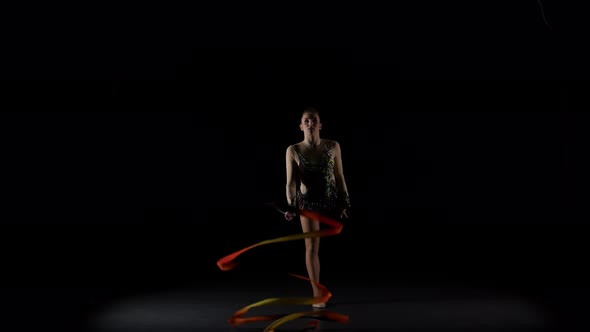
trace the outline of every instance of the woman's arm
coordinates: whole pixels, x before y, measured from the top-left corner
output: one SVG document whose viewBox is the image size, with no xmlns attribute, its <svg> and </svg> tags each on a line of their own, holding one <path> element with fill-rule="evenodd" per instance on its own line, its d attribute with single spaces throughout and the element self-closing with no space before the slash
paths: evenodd
<svg viewBox="0 0 590 332">
<path fill-rule="evenodd" d="M 344 175 L 342 157 L 341 148 L 339 143 L 335 141 L 334 152 L 334 171 L 335 179 L 338 190 L 339 199 L 344 209 L 350 208 L 350 201 L 347 186 Z"/>
<path fill-rule="evenodd" d="M 297 207 L 296 196 L 296 189 L 297 183 L 295 173 L 296 162 L 294 158 L 294 154 L 293 147 L 291 146 L 287 148 L 286 155 L 286 193 L 287 203 L 289 207 L 284 214 L 285 219 L 289 220 L 293 220 L 297 213 L 296 211 Z"/>
<path fill-rule="evenodd" d="M 296 160 L 295 162 L 293 147 L 289 146 L 286 151 L 286 194 L 287 204 L 293 208 L 296 204 L 296 188 L 297 184 L 295 174 Z"/>
</svg>

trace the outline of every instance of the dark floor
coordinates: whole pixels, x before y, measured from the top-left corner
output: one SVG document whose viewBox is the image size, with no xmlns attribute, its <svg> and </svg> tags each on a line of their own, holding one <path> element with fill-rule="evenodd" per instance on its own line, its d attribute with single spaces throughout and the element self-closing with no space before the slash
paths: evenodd
<svg viewBox="0 0 590 332">
<path fill-rule="evenodd" d="M 466 331 L 480 332 L 517 331 L 576 331 L 587 330 L 587 287 L 570 285 L 524 290 L 498 286 L 482 286 L 443 282 L 437 283 L 372 281 L 362 278 L 349 280 L 329 280 L 323 281 L 333 295 L 325 310 L 348 316 L 350 321 L 343 323 L 327 320 L 317 320 L 308 316 L 289 321 L 277 327 L 275 331 L 303 331 L 314 321 L 320 323 L 314 328 L 325 331 Z M 227 320 L 238 310 L 264 299 L 280 297 L 308 297 L 310 293 L 307 282 L 292 277 L 252 279 L 237 275 L 232 280 L 221 278 L 217 281 L 201 281 L 197 283 L 131 291 L 95 288 L 89 289 L 72 287 L 48 288 L 4 289 L 2 302 L 5 306 L 2 321 L 6 331 L 120 332 L 263 331 L 272 321 L 254 322 L 232 327 Z M 308 305 L 275 305 L 269 304 L 250 309 L 244 317 L 274 314 L 284 315 L 314 310 Z"/>
<path fill-rule="evenodd" d="M 375 283 L 336 282 L 330 285 L 333 296 L 325 310 L 349 316 L 349 322 L 320 321 L 317 330 L 336 331 L 372 331 L 377 330 L 410 331 L 555 331 L 562 327 L 554 311 L 540 303 L 524 296 L 505 291 L 454 286 L 441 286 L 395 285 Z M 227 320 L 236 311 L 247 305 L 267 298 L 287 296 L 308 296 L 307 285 L 295 279 L 292 283 L 267 282 L 262 284 L 246 280 L 241 284 L 227 284 L 219 283 L 209 288 L 200 286 L 141 294 L 105 303 L 90 316 L 86 325 L 91 332 L 99 332 L 214 331 L 233 331 Z M 267 305 L 251 309 L 245 317 L 269 314 L 286 314 L 311 310 L 308 305 Z M 301 318 L 289 321 L 278 327 L 277 331 L 302 331 L 313 318 Z M 253 322 L 236 327 L 236 331 L 261 331 L 272 322 Z"/>
</svg>

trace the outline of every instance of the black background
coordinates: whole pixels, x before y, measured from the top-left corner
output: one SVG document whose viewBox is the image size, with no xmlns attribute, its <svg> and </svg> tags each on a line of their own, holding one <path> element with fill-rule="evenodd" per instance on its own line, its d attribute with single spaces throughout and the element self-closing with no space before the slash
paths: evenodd
<svg viewBox="0 0 590 332">
<path fill-rule="evenodd" d="M 156 290 L 252 279 L 281 278 L 285 271 L 303 273 L 302 244 L 290 242 L 255 250 L 241 257 L 240 269 L 229 273 L 218 271 L 215 260 L 255 242 L 300 231 L 263 204 L 284 199 L 284 148 L 302 138 L 297 125 L 302 107 L 315 104 L 322 111 L 323 137 L 340 141 L 353 208 L 341 235 L 322 241 L 322 274 L 324 279 L 472 285 L 517 292 L 536 299 L 575 323 L 587 290 L 585 270 L 587 178 L 584 164 L 587 115 L 586 68 L 580 34 L 583 23 L 580 12 L 571 4 L 542 1 L 550 27 L 543 22 L 537 1 L 516 4 L 499 2 L 467 5 L 444 2 L 403 4 L 393 8 L 350 7 L 345 5 L 304 8 L 262 8 L 170 8 L 143 6 L 114 9 L 107 38 L 89 16 L 77 15 L 77 24 L 42 24 L 47 15 L 29 13 L 33 23 L 8 37 L 4 75 L 5 111 L 2 115 L 3 165 L 3 287 L 6 318 L 22 330 L 38 327 L 76 330 L 89 312 L 116 297 Z M 260 275 L 270 264 L 274 271 Z"/>
<path fill-rule="evenodd" d="M 323 3 L 293 5 L 277 4 L 188 3 L 184 4 L 139 3 L 120 3 L 106 12 L 100 7 L 78 5 L 74 7 L 46 4 L 23 8 L 7 8 L 2 77 L 6 79 L 73 79 L 77 80 L 172 79 L 180 78 L 230 81 L 260 78 L 269 79 L 307 80 L 360 78 L 379 79 L 586 79 L 588 75 L 587 52 L 584 42 L 588 28 L 582 1 L 529 0 L 516 2 L 506 0 L 493 2 L 453 1 L 406 1 L 393 4 Z"/>
</svg>

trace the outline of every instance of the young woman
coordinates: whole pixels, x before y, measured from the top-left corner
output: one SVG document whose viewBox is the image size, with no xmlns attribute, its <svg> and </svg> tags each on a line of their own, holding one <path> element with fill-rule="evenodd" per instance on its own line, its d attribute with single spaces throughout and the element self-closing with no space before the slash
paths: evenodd
<svg viewBox="0 0 590 332">
<path fill-rule="evenodd" d="M 347 211 L 350 207 L 350 201 L 343 171 L 341 151 L 339 143 L 333 140 L 319 138 L 322 125 L 318 111 L 313 108 L 308 108 L 303 111 L 299 126 L 304 135 L 303 141 L 289 146 L 286 151 L 286 190 L 287 202 L 291 209 L 285 213 L 285 218 L 292 221 L 295 217 L 297 209 L 314 211 L 335 218 L 348 218 Z M 305 260 L 309 278 L 318 283 L 320 279 L 320 270 L 319 251 L 320 237 L 305 238 Z M 303 232 L 319 231 L 320 226 L 319 221 L 300 215 L 299 216 Z M 319 288 L 311 282 L 314 297 L 322 296 Z M 312 305 L 317 308 L 325 308 L 325 302 Z"/>
</svg>

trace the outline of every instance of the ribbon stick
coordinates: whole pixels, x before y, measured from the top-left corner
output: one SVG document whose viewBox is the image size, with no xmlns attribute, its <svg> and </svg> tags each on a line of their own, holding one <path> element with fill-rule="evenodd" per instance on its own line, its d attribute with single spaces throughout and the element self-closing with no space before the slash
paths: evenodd
<svg viewBox="0 0 590 332">
<path fill-rule="evenodd" d="M 325 310 L 300 312 L 288 314 L 262 315 L 250 317 L 243 317 L 251 308 L 272 304 L 281 304 L 308 305 L 327 302 L 333 296 L 326 286 L 302 276 L 294 274 L 289 274 L 295 277 L 312 282 L 320 288 L 321 292 L 321 296 L 317 297 L 275 298 L 268 298 L 248 305 L 235 312 L 229 320 L 230 325 L 235 326 L 241 325 L 246 323 L 264 321 L 274 321 L 265 328 L 264 332 L 272 332 L 279 326 L 287 322 L 300 318 L 312 318 L 339 322 L 344 323 L 348 322 L 349 318 L 348 316 Z M 343 226 L 340 222 L 315 212 L 307 210 L 299 210 L 300 214 L 309 218 L 319 220 L 320 223 L 330 226 L 330 228 L 322 230 L 289 235 L 259 242 L 237 251 L 218 260 L 217 264 L 220 269 L 224 271 L 228 271 L 234 269 L 237 265 L 234 261 L 238 256 L 256 247 L 274 243 L 290 241 L 307 238 L 331 236 L 339 234 L 342 230 Z M 273 204 L 273 207 L 282 214 L 285 213 Z"/>
</svg>

